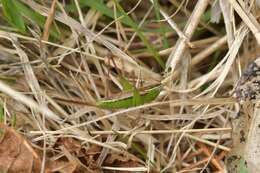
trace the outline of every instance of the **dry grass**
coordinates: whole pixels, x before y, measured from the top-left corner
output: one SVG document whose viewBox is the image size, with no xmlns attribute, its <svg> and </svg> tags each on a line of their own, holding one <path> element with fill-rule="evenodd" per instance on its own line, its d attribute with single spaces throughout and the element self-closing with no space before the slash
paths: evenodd
<svg viewBox="0 0 260 173">
<path fill-rule="evenodd" d="M 41 28 L 34 22 L 27 19 L 27 33 L 16 32 L 15 27 L 8 25 L 2 17 L 1 22 L 5 24 L 0 31 L 0 87 L 1 95 L 0 99 L 3 111 L 2 119 L 5 124 L 11 125 L 15 115 L 16 121 L 14 127 L 18 133 L 23 134 L 40 158 L 39 172 L 159 172 L 225 172 L 229 171 L 230 163 L 226 161 L 230 153 L 244 156 L 239 142 L 239 129 L 248 128 L 249 125 L 241 126 L 239 111 L 244 117 L 252 111 L 252 107 L 240 107 L 236 100 L 232 98 L 233 90 L 244 67 L 259 55 L 259 9 L 253 0 L 220 0 L 216 1 L 210 0 L 185 1 L 175 0 L 145 0 L 121 1 L 119 7 L 115 0 L 107 1 L 101 6 L 83 6 L 80 0 L 60 1 L 49 1 L 21 0 L 24 4 L 47 18 L 45 25 Z M 162 84 L 162 89 L 158 97 L 151 102 L 124 109 L 103 109 L 96 104 L 99 100 L 116 99 L 127 95 L 120 80 L 123 75 L 139 92 Z M 61 30 L 59 39 L 53 38 L 52 30 L 55 25 Z M 112 16 L 107 15 L 104 7 L 111 10 Z M 69 12 L 68 4 L 74 4 L 74 8 Z M 124 17 L 121 7 L 130 18 Z M 210 12 L 212 20 L 219 21 L 215 23 L 210 21 Z M 100 5 L 100 1 L 89 0 Z"/>
</svg>

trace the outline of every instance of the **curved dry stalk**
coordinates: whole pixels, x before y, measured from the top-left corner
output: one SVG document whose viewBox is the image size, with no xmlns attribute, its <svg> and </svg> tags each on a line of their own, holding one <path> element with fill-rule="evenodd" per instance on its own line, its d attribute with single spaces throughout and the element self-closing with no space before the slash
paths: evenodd
<svg viewBox="0 0 260 173">
<path fill-rule="evenodd" d="M 228 132 L 232 130 L 231 128 L 210 128 L 208 129 L 187 129 L 186 131 L 185 129 L 185 133 L 200 133 L 198 134 L 205 133 L 224 132 L 226 131 Z M 184 130 L 182 129 L 178 130 L 141 130 L 135 131 L 135 134 L 164 134 L 183 133 L 184 131 Z M 109 135 L 113 134 L 124 135 L 129 135 L 129 131 L 123 131 L 117 130 L 111 131 L 107 131 L 101 130 L 103 131 L 88 131 L 93 135 Z M 53 134 L 51 135 L 58 134 L 62 134 L 65 132 L 49 131 L 45 131 L 46 134 Z M 42 131 L 30 131 L 31 134 L 42 134 Z"/>
<path fill-rule="evenodd" d="M 196 5 L 185 27 L 184 32 L 185 36 L 190 40 L 200 20 L 200 18 L 205 10 L 208 4 L 209 0 L 199 0 Z M 178 38 L 180 39 L 177 41 L 175 48 L 176 47 L 175 51 L 171 52 L 170 56 L 168 58 L 166 65 L 167 69 L 170 68 L 171 68 L 171 72 L 170 76 L 175 70 L 176 66 L 179 62 L 184 51 L 185 51 L 186 45 L 186 40 L 182 38 Z"/>
<path fill-rule="evenodd" d="M 11 88 L 7 85 L 0 81 L 0 91 L 8 95 L 14 99 L 24 104 L 30 108 L 39 112 L 46 116 L 48 118 L 52 120 L 60 122 L 61 118 L 53 112 L 47 107 L 43 105 L 38 105 L 35 101 L 21 93 Z"/>
<path fill-rule="evenodd" d="M 260 25 L 257 21 L 256 19 L 251 12 L 247 12 L 243 7 L 242 5 L 238 5 L 240 4 L 235 0 L 229 0 L 230 3 L 233 7 L 237 13 L 241 18 L 244 22 L 249 28 L 252 32 L 256 39 L 258 43 L 259 45 L 260 43 Z"/>
<path fill-rule="evenodd" d="M 132 68 L 132 72 L 136 73 L 137 77 L 139 73 L 136 69 L 139 69 L 144 77 L 145 78 L 152 78 L 157 81 L 161 80 L 161 75 L 150 70 L 142 66 L 141 66 L 128 55 L 114 45 L 103 37 L 94 33 L 82 25 L 74 19 L 68 16 L 64 16 L 63 14 L 59 13 L 55 14 L 55 19 L 71 27 L 77 31 L 77 32 L 86 34 L 90 39 L 89 43 L 90 42 L 94 41 L 103 45 L 109 49 L 114 55 L 119 57 L 126 61 L 124 62 L 127 64 Z M 23 0 L 25 3 L 43 15 L 46 16 L 48 15 L 46 8 L 42 6 L 31 0 Z"/>
</svg>

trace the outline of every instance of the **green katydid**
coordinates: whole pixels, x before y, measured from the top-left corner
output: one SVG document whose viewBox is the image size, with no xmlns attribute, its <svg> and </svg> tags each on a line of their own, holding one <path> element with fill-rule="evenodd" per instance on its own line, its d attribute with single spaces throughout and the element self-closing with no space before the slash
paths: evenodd
<svg viewBox="0 0 260 173">
<path fill-rule="evenodd" d="M 141 93 L 125 79 L 121 77 L 120 82 L 122 85 L 124 91 L 131 91 L 132 93 L 133 94 L 127 97 L 117 99 L 107 100 L 98 101 L 97 104 L 99 107 L 107 109 L 114 109 L 127 108 L 142 105 L 146 103 L 150 102 L 157 98 L 161 90 L 161 86 L 158 86 L 148 90 L 143 93 L 139 94 Z"/>
</svg>

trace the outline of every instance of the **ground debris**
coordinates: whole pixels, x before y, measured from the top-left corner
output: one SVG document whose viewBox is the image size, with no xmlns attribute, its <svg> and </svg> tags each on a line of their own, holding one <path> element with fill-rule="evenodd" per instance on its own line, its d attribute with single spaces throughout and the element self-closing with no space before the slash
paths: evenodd
<svg viewBox="0 0 260 173">
<path fill-rule="evenodd" d="M 41 163 L 40 159 L 38 155 L 26 140 L 26 139 L 17 133 L 14 129 L 7 126 L 3 124 L 0 124 L 0 170 L 3 172 L 13 173 L 32 172 L 39 172 L 41 167 Z"/>
<path fill-rule="evenodd" d="M 260 58 L 257 58 L 257 59 L 248 65 L 246 69 L 245 69 L 236 86 L 234 95 L 237 99 L 241 101 L 252 100 L 260 99 Z"/>
</svg>

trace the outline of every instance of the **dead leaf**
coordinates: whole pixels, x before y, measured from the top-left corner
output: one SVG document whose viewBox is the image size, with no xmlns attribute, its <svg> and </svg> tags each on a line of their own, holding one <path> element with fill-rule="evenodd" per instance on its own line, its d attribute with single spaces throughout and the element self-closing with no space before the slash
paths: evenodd
<svg viewBox="0 0 260 173">
<path fill-rule="evenodd" d="M 91 145 L 84 153 L 85 154 L 84 156 L 85 164 L 89 167 L 93 169 L 96 169 L 98 166 L 97 161 L 102 149 L 100 146 L 95 145 Z"/>
<path fill-rule="evenodd" d="M 50 172 L 54 172 L 67 173 L 74 173 L 78 166 L 79 165 L 75 162 L 67 161 L 57 160 L 53 162 L 50 162 L 48 163 L 50 171 L 51 170 Z"/>
<path fill-rule="evenodd" d="M 125 155 L 117 153 L 113 153 L 109 154 L 104 163 L 106 166 L 121 167 L 142 167 L 143 165 L 141 164 L 136 160 L 135 159 Z M 124 172 L 125 173 L 130 173 L 130 171 L 118 171 L 118 173 Z"/>
<path fill-rule="evenodd" d="M 0 126 L 0 168 L 1 172 L 16 173 L 20 173 L 39 172 L 41 167 L 41 164 L 39 156 L 37 154 L 25 139 L 20 135 L 13 129 L 1 123 Z"/>
<path fill-rule="evenodd" d="M 116 154 L 110 153 L 112 154 L 109 154 L 105 161 L 105 164 L 113 165 L 112 164 L 119 161 L 120 162 L 126 162 L 131 160 L 127 157 L 121 154 Z"/>
<path fill-rule="evenodd" d="M 61 138 L 60 140 L 63 146 L 71 153 L 76 153 L 74 154 L 79 155 L 82 148 L 80 142 L 72 138 Z"/>
</svg>

